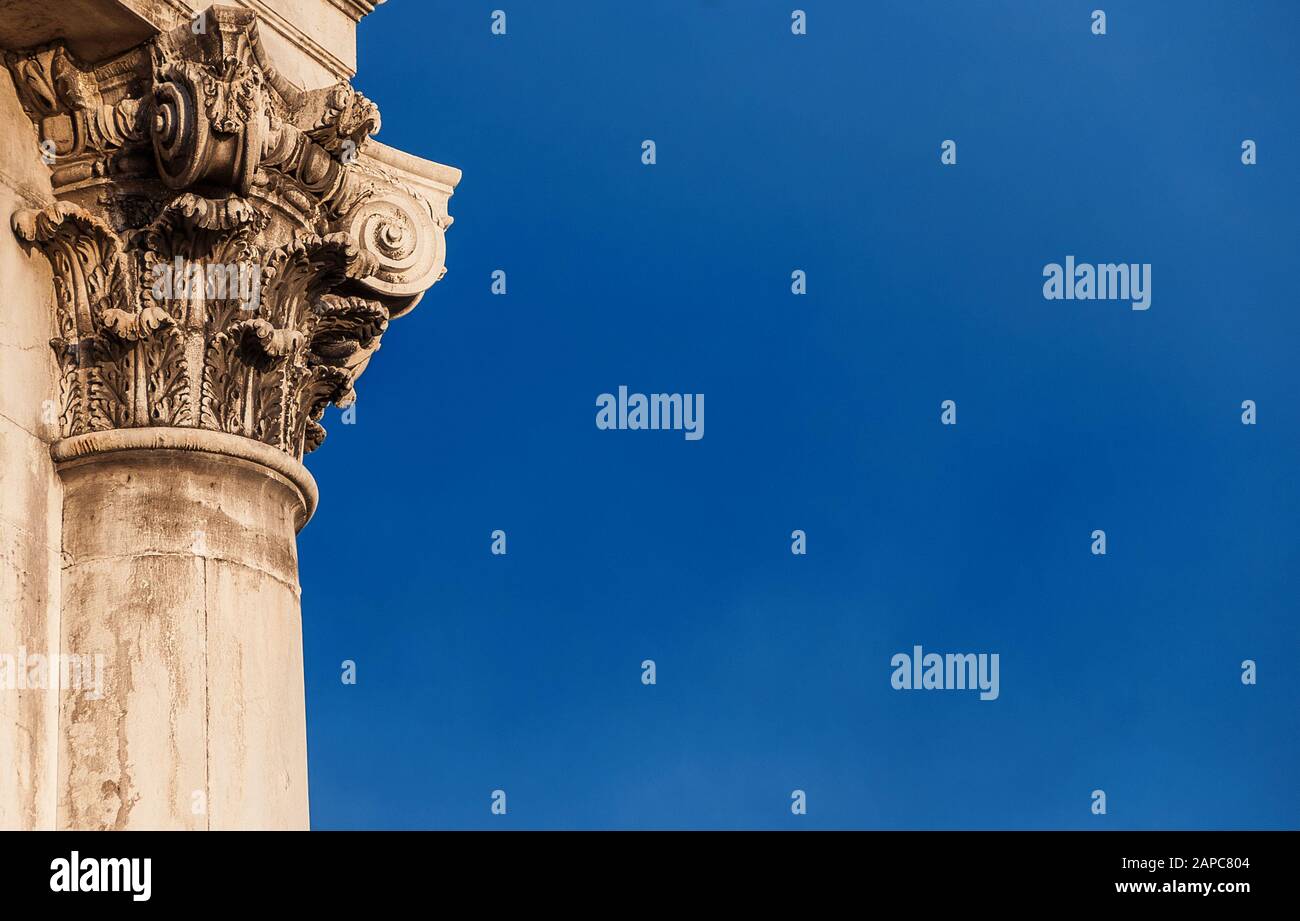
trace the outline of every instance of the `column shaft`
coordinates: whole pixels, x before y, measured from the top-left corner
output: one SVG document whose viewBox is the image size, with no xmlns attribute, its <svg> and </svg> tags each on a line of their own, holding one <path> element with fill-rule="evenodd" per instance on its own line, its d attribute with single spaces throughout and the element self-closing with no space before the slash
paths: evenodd
<svg viewBox="0 0 1300 921">
<path fill-rule="evenodd" d="M 102 664 L 94 680 L 62 691 L 58 820 L 62 828 L 139 829 L 307 828 L 308 817 L 301 623 L 295 532 L 309 514 L 315 491 L 304 468 L 277 451 L 238 436 L 184 429 L 140 429 L 95 433 L 56 444 L 55 455 L 65 490 L 61 649 Z"/>
</svg>

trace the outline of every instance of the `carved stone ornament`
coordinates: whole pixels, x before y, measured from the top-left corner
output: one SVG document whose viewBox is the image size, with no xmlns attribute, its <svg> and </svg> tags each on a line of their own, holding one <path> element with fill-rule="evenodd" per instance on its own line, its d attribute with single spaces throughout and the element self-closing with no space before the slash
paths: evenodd
<svg viewBox="0 0 1300 921">
<path fill-rule="evenodd" d="M 280 77 L 261 49 L 254 12 L 215 5 L 198 18 L 96 67 L 84 66 L 60 44 L 6 57 L 24 108 L 38 128 L 42 154 L 51 166 L 56 204 L 13 214 L 13 232 L 45 253 L 54 269 L 58 336 L 52 341 L 61 372 L 61 437 L 114 429 L 167 426 L 201 428 L 256 439 L 299 459 L 325 438 L 318 421 L 329 403 L 345 406 L 354 399 L 354 383 L 378 347 L 389 320 L 408 311 L 445 271 L 446 201 L 460 174 L 449 168 L 433 178 L 406 168 L 417 160 L 369 140 L 381 123 L 376 106 L 346 83 L 305 92 Z"/>
</svg>

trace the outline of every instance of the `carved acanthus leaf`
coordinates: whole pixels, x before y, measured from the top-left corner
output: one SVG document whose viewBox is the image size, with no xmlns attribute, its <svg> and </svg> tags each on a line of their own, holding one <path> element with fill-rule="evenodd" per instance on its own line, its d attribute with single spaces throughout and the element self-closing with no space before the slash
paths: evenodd
<svg viewBox="0 0 1300 921">
<path fill-rule="evenodd" d="M 146 306 L 132 313 L 118 308 L 110 308 L 103 311 L 101 315 L 103 331 L 122 341 L 132 342 L 148 337 L 158 330 L 174 324 L 173 318 L 162 309 L 152 306 Z"/>
</svg>

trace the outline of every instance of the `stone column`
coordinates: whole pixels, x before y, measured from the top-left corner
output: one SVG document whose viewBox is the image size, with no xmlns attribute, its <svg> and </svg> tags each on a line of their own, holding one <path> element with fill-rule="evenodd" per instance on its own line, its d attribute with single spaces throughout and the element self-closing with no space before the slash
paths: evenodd
<svg viewBox="0 0 1300 921">
<path fill-rule="evenodd" d="M 234 435 L 187 428 L 139 428 L 87 433 L 57 442 L 54 454 L 64 487 L 64 511 L 70 525 L 64 539 L 62 650 L 109 650 L 98 700 L 77 692 L 63 695 L 58 770 L 60 823 L 71 828 L 307 828 L 308 812 L 301 628 L 295 533 L 315 504 L 315 484 L 303 465 L 267 445 Z"/>
<path fill-rule="evenodd" d="M 317 487 L 301 460 L 326 437 L 320 421 L 327 404 L 346 406 L 391 320 L 407 313 L 443 273 L 447 204 L 460 172 L 374 143 L 379 111 L 346 82 L 306 91 L 279 74 L 260 42 L 257 15 L 245 9 L 210 7 L 198 31 L 187 21 L 103 62 L 85 63 L 61 43 L 6 56 L 19 96 L 50 159 L 53 204 L 17 209 L 11 221 L 17 239 L 46 256 L 53 271 L 58 392 L 51 395 L 57 433 L 49 452 L 63 493 L 58 651 L 74 658 L 80 681 L 57 692 L 57 756 L 43 759 L 57 793 L 55 827 L 98 829 L 306 828 L 308 815 L 301 611 L 295 535 L 315 510 Z"/>
</svg>

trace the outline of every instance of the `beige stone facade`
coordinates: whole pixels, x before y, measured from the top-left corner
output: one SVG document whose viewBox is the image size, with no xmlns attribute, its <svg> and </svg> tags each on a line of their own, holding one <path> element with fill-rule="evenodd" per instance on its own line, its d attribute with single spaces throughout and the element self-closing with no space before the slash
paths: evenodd
<svg viewBox="0 0 1300 921">
<path fill-rule="evenodd" d="M 319 421 L 327 404 L 346 406 L 390 322 L 410 311 L 444 272 L 448 205 L 460 171 L 386 147 L 371 138 L 380 125 L 378 109 L 346 82 L 355 70 L 355 26 L 374 6 L 364 0 L 252 0 L 205 8 L 178 0 L 15 0 L 0 9 L 0 211 L 10 225 L 0 236 L 0 772 L 0 829 L 212 829 L 308 827 L 301 621 L 295 536 L 316 507 L 316 485 L 301 460 L 326 437 Z"/>
</svg>

